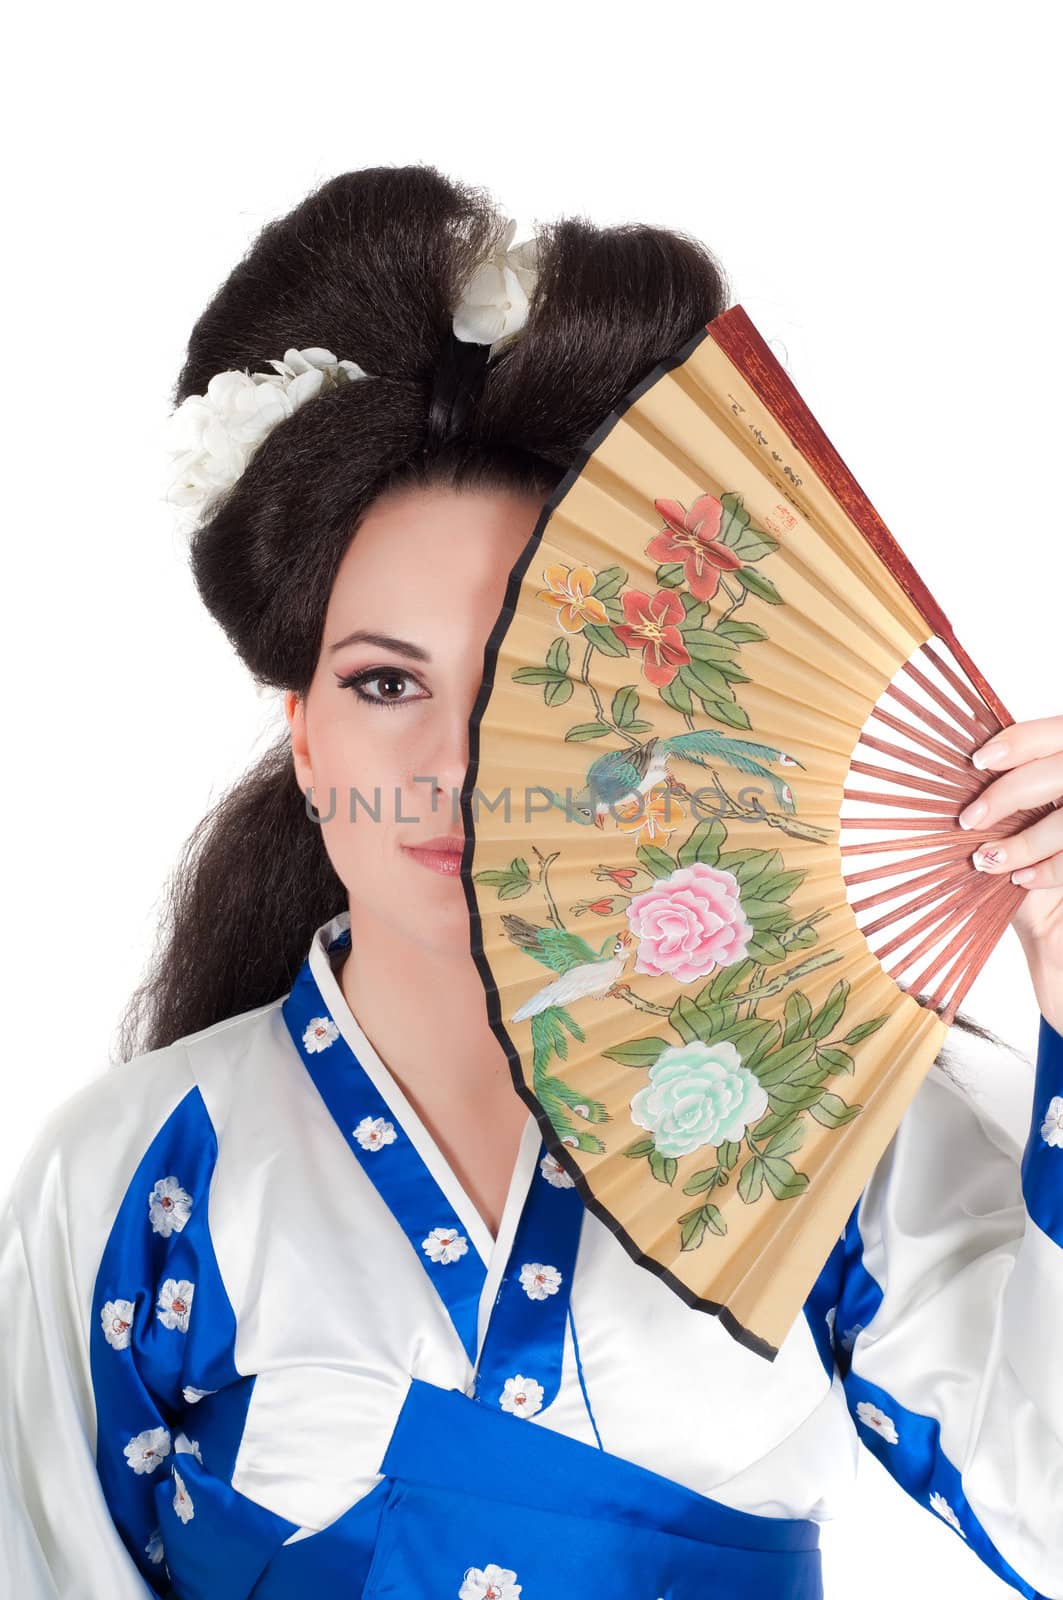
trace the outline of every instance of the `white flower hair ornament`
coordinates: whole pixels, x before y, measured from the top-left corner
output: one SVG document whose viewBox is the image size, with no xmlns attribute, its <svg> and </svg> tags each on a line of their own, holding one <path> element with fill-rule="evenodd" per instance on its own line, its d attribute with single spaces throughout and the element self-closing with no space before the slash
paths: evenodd
<svg viewBox="0 0 1063 1600">
<path fill-rule="evenodd" d="M 170 475 L 164 499 L 180 509 L 191 524 L 205 520 L 217 499 L 236 483 L 256 450 L 273 429 L 310 400 L 341 385 L 371 376 L 352 360 L 339 360 L 324 347 L 285 350 L 283 360 L 269 360 L 270 372 L 223 371 L 210 378 L 205 395 L 188 395 L 165 421 L 165 447 Z M 517 222 L 511 218 L 500 226 L 488 255 L 472 272 L 452 313 L 452 330 L 441 355 L 430 419 L 432 431 L 442 439 L 461 426 L 487 363 L 523 331 L 537 277 L 537 243 L 534 237 L 512 245 Z"/>
</svg>

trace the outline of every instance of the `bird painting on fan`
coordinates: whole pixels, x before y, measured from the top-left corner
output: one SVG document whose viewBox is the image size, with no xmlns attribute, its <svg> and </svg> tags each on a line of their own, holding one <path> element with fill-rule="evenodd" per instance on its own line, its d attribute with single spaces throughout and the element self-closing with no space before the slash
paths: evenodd
<svg viewBox="0 0 1063 1600">
<path fill-rule="evenodd" d="M 619 980 L 633 952 L 634 938 L 627 930 L 608 937 L 597 951 L 582 937 L 554 926 L 538 926 L 518 915 L 504 914 L 501 919 L 507 937 L 512 943 L 557 974 L 556 978 L 535 993 L 513 1014 L 512 1021 L 530 1020 L 533 1046 L 533 1092 L 562 1141 L 583 1150 L 600 1153 L 605 1147 L 596 1134 L 575 1127 L 571 1119 L 573 1114 L 585 1122 L 604 1122 L 610 1119 L 606 1106 L 546 1071 L 552 1056 L 566 1057 L 565 1029 L 582 1042 L 584 1033 L 566 1008 L 574 1001 L 589 998 L 601 999 L 618 991 Z"/>
<path fill-rule="evenodd" d="M 669 760 L 674 757 L 710 770 L 715 761 L 750 775 L 761 777 L 770 785 L 781 808 L 793 812 L 796 808 L 791 787 L 763 763 L 771 762 L 798 768 L 803 763 L 771 746 L 735 738 L 708 728 L 668 737 L 653 737 L 630 749 L 607 752 L 595 759 L 588 770 L 585 787 L 569 804 L 553 791 L 548 791 L 551 802 L 574 815 L 577 822 L 603 828 L 605 817 L 614 807 L 640 800 L 662 782 L 677 793 L 691 798 L 689 791 L 670 771 Z"/>
<path fill-rule="evenodd" d="M 506 934 L 514 944 L 557 973 L 557 977 L 534 995 L 513 1013 L 512 1021 L 526 1020 L 554 1005 L 564 1005 L 583 998 L 601 998 L 613 991 L 632 954 L 633 938 L 627 931 L 608 937 L 597 951 L 579 935 L 551 927 L 539 927 L 518 915 L 506 914 L 501 918 Z"/>
</svg>

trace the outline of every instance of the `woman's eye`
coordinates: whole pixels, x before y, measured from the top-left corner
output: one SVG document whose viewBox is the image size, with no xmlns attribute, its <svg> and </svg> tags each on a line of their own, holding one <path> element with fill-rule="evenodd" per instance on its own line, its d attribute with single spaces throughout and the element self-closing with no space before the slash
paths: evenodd
<svg viewBox="0 0 1063 1600">
<path fill-rule="evenodd" d="M 411 699 L 423 698 L 423 695 L 403 696 L 402 686 L 417 684 L 417 680 L 410 674 L 400 669 L 369 669 L 340 679 L 338 684 L 342 688 L 352 688 L 361 701 L 379 707 L 388 707 L 409 703 Z M 362 685 L 381 685 L 380 692 L 366 692 Z"/>
</svg>

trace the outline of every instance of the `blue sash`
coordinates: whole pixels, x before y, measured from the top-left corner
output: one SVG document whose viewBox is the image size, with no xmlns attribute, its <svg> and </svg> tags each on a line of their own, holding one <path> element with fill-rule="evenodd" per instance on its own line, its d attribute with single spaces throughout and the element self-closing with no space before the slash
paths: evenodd
<svg viewBox="0 0 1063 1600">
<path fill-rule="evenodd" d="M 254 1600 L 290 1600 L 340 1582 L 351 1600 L 521 1600 L 599 1590 L 614 1600 L 701 1600 L 713 1592 L 723 1600 L 823 1600 L 819 1527 L 814 1521 L 765 1517 L 727 1507 L 647 1469 L 540 1425 L 487 1408 L 456 1390 L 443 1390 L 415 1378 L 412 1382 L 381 1466 L 385 1476 L 373 1491 L 330 1527 L 278 1550 L 251 1595 Z"/>
</svg>

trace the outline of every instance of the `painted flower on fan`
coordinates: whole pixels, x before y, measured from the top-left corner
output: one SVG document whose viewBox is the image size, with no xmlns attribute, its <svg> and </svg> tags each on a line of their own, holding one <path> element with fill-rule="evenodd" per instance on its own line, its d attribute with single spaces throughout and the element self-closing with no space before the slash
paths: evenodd
<svg viewBox="0 0 1063 1600">
<path fill-rule="evenodd" d="M 182 1187 L 176 1177 L 171 1175 L 158 1180 L 149 1195 L 149 1216 L 153 1230 L 164 1237 L 169 1237 L 174 1232 L 182 1231 L 190 1216 L 193 1203 L 192 1197 Z"/>
<path fill-rule="evenodd" d="M 587 623 L 608 624 L 609 616 L 603 602 L 591 594 L 596 574 L 587 567 L 570 568 L 560 564 L 552 564 L 543 570 L 543 578 L 548 587 L 535 591 L 535 598 L 544 600 L 556 609 L 558 625 L 567 633 L 578 633 Z"/>
<path fill-rule="evenodd" d="M 581 917 L 587 910 L 598 917 L 615 917 L 616 913 L 621 911 L 628 902 L 616 894 L 604 894 L 601 899 L 594 901 L 573 901 L 572 913 L 574 917 Z"/>
<path fill-rule="evenodd" d="M 618 829 L 624 832 L 637 834 L 636 847 L 674 832 L 684 820 L 683 808 L 673 788 L 663 781 L 639 797 L 610 807 Z"/>
<path fill-rule="evenodd" d="M 890 1443 L 895 1445 L 898 1441 L 898 1435 L 893 1419 L 872 1402 L 860 1401 L 856 1408 L 857 1417 L 869 1428 Z"/>
<path fill-rule="evenodd" d="M 499 1403 L 502 1410 L 518 1416 L 529 1417 L 541 1410 L 544 1391 L 543 1387 L 535 1380 L 518 1374 L 505 1380 L 503 1391 L 499 1398 Z"/>
<path fill-rule="evenodd" d="M 128 1349 L 134 1313 L 134 1303 L 126 1300 L 107 1301 L 101 1311 L 101 1323 L 103 1332 L 108 1344 L 115 1349 Z"/>
<path fill-rule="evenodd" d="M 656 687 L 664 687 L 672 682 L 680 667 L 689 663 L 690 657 L 679 626 L 684 620 L 686 613 L 679 595 L 674 590 L 661 588 L 652 596 L 639 590 L 626 590 L 620 595 L 625 621 L 612 624 L 613 633 L 627 649 L 643 651 L 643 671 L 648 681 Z"/>
<path fill-rule="evenodd" d="M 620 888 L 630 892 L 634 879 L 638 874 L 639 868 L 623 867 L 608 868 L 602 867 L 595 870 L 595 875 L 599 878 L 608 878 Z"/>
<path fill-rule="evenodd" d="M 732 873 L 700 861 L 677 869 L 632 898 L 627 908 L 628 924 L 640 944 L 634 971 L 654 976 L 667 975 L 685 984 L 703 978 L 718 967 L 729 966 L 745 958 L 754 931 L 742 911 L 738 881 Z"/>
<path fill-rule="evenodd" d="M 722 572 L 738 570 L 743 564 L 741 558 L 719 538 L 724 512 L 722 501 L 707 492 L 694 501 L 687 511 L 678 501 L 667 498 L 656 498 L 653 504 L 667 525 L 645 547 L 646 553 L 661 563 L 683 563 L 686 582 L 692 595 L 699 601 L 708 601 L 716 595 Z"/>
<path fill-rule="evenodd" d="M 518 1600 L 523 1586 L 516 1582 L 516 1570 L 504 1568 L 490 1562 L 485 1568 L 469 1567 L 464 1574 L 464 1580 L 458 1592 L 458 1600 Z"/>
<path fill-rule="evenodd" d="M 649 1083 L 637 1092 L 629 1103 L 633 1122 L 652 1133 L 656 1150 L 664 1156 L 682 1157 L 706 1145 L 741 1141 L 749 1127 L 763 1115 L 768 1105 L 768 1095 L 753 1073 L 743 1065 L 737 1048 L 728 1040 L 709 1045 L 695 1040 L 665 1049 L 649 1070 Z"/>
<path fill-rule="evenodd" d="M 1041 1136 L 1048 1145 L 1063 1148 L 1063 1097 L 1056 1095 L 1050 1101 L 1040 1130 Z"/>
</svg>

